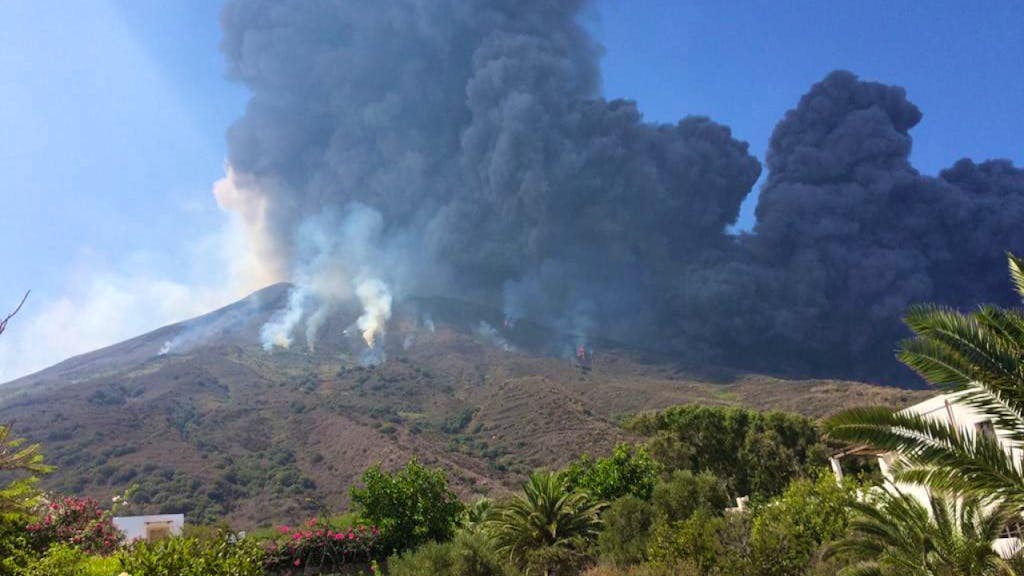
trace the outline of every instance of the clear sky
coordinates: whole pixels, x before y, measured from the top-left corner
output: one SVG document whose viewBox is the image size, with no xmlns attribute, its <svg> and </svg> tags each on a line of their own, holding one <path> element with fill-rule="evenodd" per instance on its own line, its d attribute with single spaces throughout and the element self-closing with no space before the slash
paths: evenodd
<svg viewBox="0 0 1024 576">
<path fill-rule="evenodd" d="M 245 90 L 223 80 L 217 17 L 220 3 L 210 0 L 76 0 L 72 2 L 3 1 L 0 10 L 0 311 L 14 305 L 24 289 L 35 290 L 23 313 L 0 340 L 0 382 L 58 360 L 203 311 L 237 296 L 226 287 L 220 243 L 226 222 L 209 193 L 213 182 L 223 175 L 224 131 L 245 105 Z M 869 0 L 860 2 L 599 0 L 585 20 L 607 50 L 602 64 L 605 96 L 635 99 L 649 120 L 672 122 L 688 114 L 703 114 L 730 126 L 761 160 L 773 126 L 813 83 L 835 68 L 846 68 L 865 78 L 904 86 L 925 117 L 914 131 L 914 163 L 930 175 L 963 156 L 979 159 L 1006 157 L 1024 165 L 1024 3 L 1019 0 L 964 2 Z M 751 226 L 753 201 L 748 202 L 739 227 Z"/>
</svg>

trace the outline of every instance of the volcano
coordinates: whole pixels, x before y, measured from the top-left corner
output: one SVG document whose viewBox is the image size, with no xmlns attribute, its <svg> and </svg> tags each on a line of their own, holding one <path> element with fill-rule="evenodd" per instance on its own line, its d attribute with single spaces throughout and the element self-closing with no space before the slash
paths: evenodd
<svg viewBox="0 0 1024 576">
<path fill-rule="evenodd" d="M 320 511 L 337 511 L 346 507 L 347 489 L 369 465 L 400 466 L 411 458 L 446 470 L 455 489 L 465 497 L 499 495 L 513 489 L 531 469 L 560 466 L 583 453 L 604 454 L 619 441 L 636 440 L 616 423 L 630 414 L 688 402 L 788 410 L 816 417 L 858 404 L 905 405 L 928 393 L 845 381 L 781 378 L 715 367 L 686 365 L 670 357 L 591 338 L 586 363 L 577 361 L 575 338 L 531 322 L 503 323 L 500 311 L 446 298 L 412 298 L 397 302 L 383 337 L 371 351 L 352 328 L 360 310 L 339 308 L 324 322 L 314 346 L 299 333 L 289 348 L 263 348 L 259 330 L 285 307 L 292 286 L 279 283 L 224 308 L 69 360 L 0 387 L 0 422 L 12 422 L 16 434 L 43 444 L 48 461 L 59 468 L 44 484 L 49 489 L 107 499 L 133 486 L 131 500 L 139 512 L 185 513 L 191 522 L 223 520 L 249 528 Z"/>
</svg>

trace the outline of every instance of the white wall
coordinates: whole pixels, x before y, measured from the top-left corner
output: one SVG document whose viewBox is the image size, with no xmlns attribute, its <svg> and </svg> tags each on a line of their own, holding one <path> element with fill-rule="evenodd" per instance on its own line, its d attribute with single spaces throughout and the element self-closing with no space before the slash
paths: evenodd
<svg viewBox="0 0 1024 576">
<path fill-rule="evenodd" d="M 930 419 L 937 420 L 952 424 L 966 434 L 976 434 L 975 425 L 988 420 L 987 416 L 973 408 L 958 402 L 964 391 L 934 397 L 904 409 L 902 413 L 915 413 Z M 911 495 L 920 501 L 926 508 L 930 506 L 928 490 L 920 485 L 897 483 L 896 485 L 903 494 Z M 1018 550 L 1021 544 L 1017 538 L 1001 538 L 992 545 L 1003 557 L 1008 557 Z M 996 436 L 1009 454 L 1019 459 L 1021 455 L 1021 448 L 1006 437 L 1006 433 L 996 428 Z M 879 457 L 879 463 L 882 474 L 892 483 L 893 477 L 891 468 L 895 455 L 887 454 Z"/>
<path fill-rule="evenodd" d="M 146 535 L 146 525 L 150 523 L 160 523 L 171 522 L 171 535 L 180 535 L 184 525 L 184 514 L 168 514 L 164 515 L 131 516 L 123 517 L 113 517 L 113 525 L 123 532 L 128 542 L 138 539 L 144 539 Z"/>
</svg>

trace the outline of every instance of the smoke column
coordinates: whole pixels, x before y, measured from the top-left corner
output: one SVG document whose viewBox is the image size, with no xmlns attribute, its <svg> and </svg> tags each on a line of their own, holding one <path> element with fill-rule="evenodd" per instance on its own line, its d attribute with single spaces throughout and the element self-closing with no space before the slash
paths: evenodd
<svg viewBox="0 0 1024 576">
<path fill-rule="evenodd" d="M 696 115 L 670 125 L 645 122 L 634 102 L 599 97 L 599 48 L 578 22 L 583 0 L 380 0 L 373 2 L 294 2 L 230 0 L 221 14 L 228 74 L 252 92 L 246 112 L 228 132 L 228 175 L 218 187 L 217 198 L 247 230 L 249 268 L 306 286 L 328 285 L 302 306 L 334 299 L 362 299 L 370 343 L 386 321 L 378 297 L 445 293 L 505 307 L 510 319 L 530 318 L 577 333 L 663 349 L 696 361 L 830 376 L 901 377 L 891 351 L 904 332 L 898 317 L 910 302 L 934 301 L 961 306 L 1010 298 L 1002 251 L 1024 249 L 1024 173 L 1007 161 L 962 162 L 934 177 L 919 174 L 909 163 L 910 131 L 922 116 L 900 88 L 861 80 L 849 72 L 834 72 L 815 85 L 777 125 L 766 160 L 768 172 L 752 233 L 735 236 L 726 232 L 761 173 L 761 164 L 726 127 Z M 357 285 L 369 278 L 379 283 L 372 299 L 356 295 Z"/>
</svg>

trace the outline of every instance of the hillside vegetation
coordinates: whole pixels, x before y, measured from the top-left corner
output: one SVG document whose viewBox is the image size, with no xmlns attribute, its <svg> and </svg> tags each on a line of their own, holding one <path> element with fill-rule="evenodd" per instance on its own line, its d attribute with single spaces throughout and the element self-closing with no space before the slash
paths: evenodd
<svg viewBox="0 0 1024 576">
<path fill-rule="evenodd" d="M 558 352 L 558 337 L 528 323 L 503 332 L 509 346 L 498 345 L 479 325 L 502 326 L 498 314 L 460 302 L 433 300 L 403 307 L 389 325 L 386 363 L 364 367 L 358 351 L 343 332 L 353 319 L 342 312 L 324 328 L 328 335 L 311 352 L 303 342 L 267 353 L 258 344 L 257 331 L 285 297 L 287 286 L 274 286 L 228 308 L 69 361 L 0 388 L 0 422 L 12 422 L 20 435 L 45 444 L 48 458 L 60 470 L 44 482 L 49 489 L 107 499 L 133 484 L 141 511 L 185 512 L 192 521 L 223 519 L 242 525 L 261 525 L 325 508 L 340 509 L 347 505 L 346 490 L 364 469 L 378 462 L 390 470 L 415 457 L 427 465 L 445 467 L 456 492 L 465 497 L 503 494 L 515 489 L 531 469 L 560 467 L 583 453 L 607 454 L 615 444 L 638 436 L 620 425 L 621 420 L 642 412 L 686 403 L 785 410 L 817 418 L 853 406 L 876 404 L 902 407 L 927 393 L 831 380 L 795 380 L 682 365 L 672 359 L 607 343 L 595 343 L 593 365 L 585 370 Z M 161 356 L 166 342 L 199 333 L 192 345 Z M 431 331 L 420 321 L 428 312 L 437 326 Z"/>
</svg>

